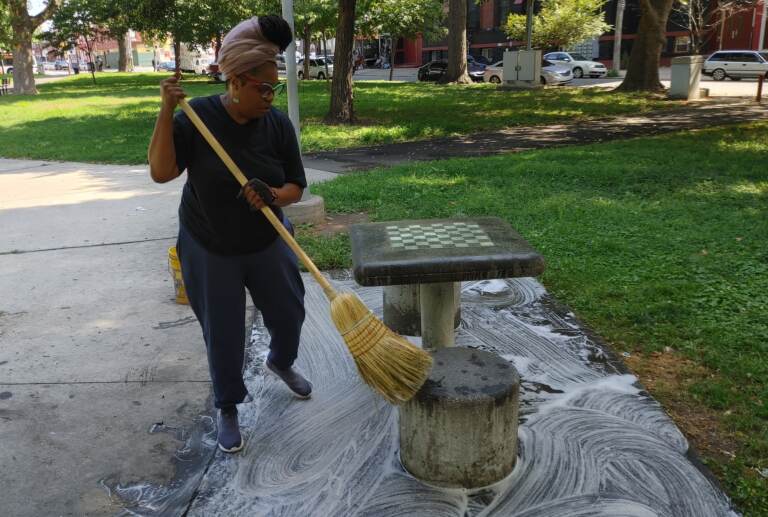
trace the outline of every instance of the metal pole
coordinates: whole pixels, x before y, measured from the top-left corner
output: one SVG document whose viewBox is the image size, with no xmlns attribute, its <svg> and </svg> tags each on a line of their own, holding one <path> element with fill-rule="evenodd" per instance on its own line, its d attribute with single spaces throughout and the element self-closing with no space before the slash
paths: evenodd
<svg viewBox="0 0 768 517">
<path fill-rule="evenodd" d="M 620 70 L 621 52 L 623 30 L 623 16 L 625 8 L 625 0 L 618 0 L 617 5 L 614 32 L 615 33 L 614 42 L 612 70 L 618 74 Z"/>
<path fill-rule="evenodd" d="M 533 22 L 534 0 L 528 0 L 527 5 L 526 31 L 526 50 L 532 50 L 532 40 Z"/>
<path fill-rule="evenodd" d="M 286 73 L 289 118 L 293 124 L 299 146 L 301 142 L 298 91 L 296 53 L 295 37 L 288 46 L 285 51 Z M 289 25 L 294 35 L 293 0 L 281 0 L 282 4 L 282 15 Z"/>
<path fill-rule="evenodd" d="M 761 24 L 760 33 L 758 45 L 758 50 L 765 50 L 766 48 L 765 42 L 766 22 L 766 18 L 768 15 L 768 0 L 763 0 L 763 7 L 761 19 Z"/>
</svg>

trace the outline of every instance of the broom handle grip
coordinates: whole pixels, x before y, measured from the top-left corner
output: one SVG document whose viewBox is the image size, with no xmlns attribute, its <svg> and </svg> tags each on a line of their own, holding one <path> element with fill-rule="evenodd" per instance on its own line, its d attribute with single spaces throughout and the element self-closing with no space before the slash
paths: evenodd
<svg viewBox="0 0 768 517">
<path fill-rule="evenodd" d="M 292 250 L 299 258 L 323 289 L 330 300 L 338 295 L 329 282 L 322 274 L 310 258 L 303 250 L 283 224 L 268 207 L 264 206 L 260 210 Z M 185 99 L 180 99 L 179 103 L 181 108 L 209 144 L 224 163 L 232 174 L 243 187 L 249 181 L 239 168 Z"/>
</svg>

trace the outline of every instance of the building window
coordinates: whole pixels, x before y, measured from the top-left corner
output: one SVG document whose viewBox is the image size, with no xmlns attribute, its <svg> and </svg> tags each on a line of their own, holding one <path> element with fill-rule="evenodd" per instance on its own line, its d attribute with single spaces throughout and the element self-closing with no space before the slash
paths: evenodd
<svg viewBox="0 0 768 517">
<path fill-rule="evenodd" d="M 674 53 L 686 53 L 690 51 L 691 44 L 691 40 L 689 36 L 679 36 L 675 37 L 674 44 Z"/>
</svg>

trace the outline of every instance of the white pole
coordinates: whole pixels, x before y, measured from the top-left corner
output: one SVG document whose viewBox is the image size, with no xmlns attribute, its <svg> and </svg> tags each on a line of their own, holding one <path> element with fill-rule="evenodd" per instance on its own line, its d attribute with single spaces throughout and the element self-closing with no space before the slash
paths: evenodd
<svg viewBox="0 0 768 517">
<path fill-rule="evenodd" d="M 625 0 L 618 0 L 616 10 L 615 25 L 614 30 L 615 34 L 614 39 L 614 44 L 612 60 L 612 69 L 617 75 L 620 71 L 621 52 L 623 29 L 623 18 L 625 7 Z"/>
<path fill-rule="evenodd" d="M 758 50 L 766 50 L 765 40 L 766 22 L 766 18 L 768 15 L 768 0 L 763 0 L 763 8 L 762 12 L 760 33 L 758 45 Z"/>
<path fill-rule="evenodd" d="M 301 144 L 299 106 L 298 97 L 297 69 L 296 56 L 296 46 L 295 37 L 286 49 L 285 53 L 288 108 L 289 118 L 293 125 L 299 145 Z M 295 36 L 293 12 L 293 0 L 282 0 L 282 16 L 286 20 Z"/>
</svg>

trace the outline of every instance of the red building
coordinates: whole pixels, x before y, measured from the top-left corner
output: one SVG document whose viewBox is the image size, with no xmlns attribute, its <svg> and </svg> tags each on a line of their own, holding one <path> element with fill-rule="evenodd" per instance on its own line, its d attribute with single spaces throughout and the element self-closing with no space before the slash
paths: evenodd
<svg viewBox="0 0 768 517">
<path fill-rule="evenodd" d="M 717 11 L 717 0 L 710 0 L 702 53 L 706 54 L 719 49 L 747 49 L 762 50 L 768 47 L 768 31 L 766 27 L 766 0 L 760 0 L 753 4 L 724 13 Z M 505 49 L 521 47 L 525 42 L 509 40 L 502 28 L 510 13 L 525 14 L 525 0 L 487 0 L 480 5 L 470 0 L 468 4 L 467 36 L 470 54 L 477 56 L 481 55 L 492 61 L 500 60 Z M 427 61 L 447 58 L 447 41 L 425 41 L 420 37 L 415 40 L 401 38 L 396 45 L 395 66 L 419 66 Z M 672 57 L 694 53 L 691 44 L 688 19 L 681 10 L 672 10 L 667 26 L 667 43 L 662 52 L 661 65 L 668 65 Z M 622 60 L 626 59 L 630 52 L 636 35 L 640 17 L 639 0 L 627 0 L 624 14 L 622 44 Z M 612 60 L 614 37 L 612 30 L 591 43 L 592 57 L 610 66 Z M 608 24 L 614 25 L 617 0 L 609 0 L 605 8 L 605 17 Z"/>
</svg>

